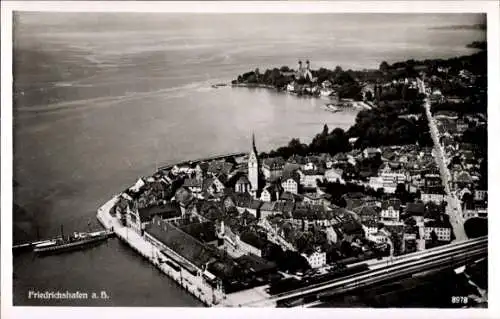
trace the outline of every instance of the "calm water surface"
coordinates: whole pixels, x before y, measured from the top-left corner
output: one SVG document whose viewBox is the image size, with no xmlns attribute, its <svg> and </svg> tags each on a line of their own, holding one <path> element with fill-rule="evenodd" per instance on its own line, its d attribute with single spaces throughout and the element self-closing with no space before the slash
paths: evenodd
<svg viewBox="0 0 500 319">
<path fill-rule="evenodd" d="M 290 96 L 265 90 L 211 88 L 210 84 L 229 81 L 239 74 L 253 69 L 295 64 L 297 59 L 311 59 L 314 68 L 319 66 L 353 68 L 377 67 L 382 60 L 392 62 L 414 58 L 450 57 L 471 52 L 464 45 L 485 39 L 484 31 L 474 30 L 453 31 L 428 28 L 434 26 L 480 23 L 482 17 L 477 15 L 405 16 L 271 15 L 262 18 L 255 15 L 232 16 L 186 15 L 49 14 L 24 13 L 16 17 L 14 54 L 15 90 L 14 111 L 14 176 L 19 185 L 15 189 L 15 202 L 24 209 L 14 214 L 14 242 L 37 238 L 37 230 L 41 238 L 57 235 L 62 223 L 66 232 L 86 230 L 89 222 L 94 230 L 99 227 L 95 217 L 96 208 L 116 193 L 134 182 L 138 176 L 150 174 L 157 165 L 214 154 L 249 150 L 251 132 L 256 134 L 258 149 L 264 151 L 286 143 L 294 136 L 307 143 L 326 123 L 331 129 L 338 127 L 346 129 L 354 122 L 356 110 L 332 114 L 320 109 L 324 101 Z M 50 290 L 91 292 L 104 290 L 112 297 L 107 301 L 54 301 L 53 305 L 158 306 L 201 306 L 198 302 L 116 239 L 100 246 L 71 254 L 39 258 L 26 254 L 14 257 L 14 305 L 44 305 L 48 303 L 28 299 L 28 292 Z"/>
</svg>

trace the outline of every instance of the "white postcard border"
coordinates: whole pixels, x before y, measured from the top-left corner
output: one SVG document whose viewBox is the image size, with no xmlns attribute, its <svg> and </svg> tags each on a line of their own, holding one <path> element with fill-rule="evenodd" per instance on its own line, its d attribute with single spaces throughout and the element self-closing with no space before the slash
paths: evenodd
<svg viewBox="0 0 500 319">
<path fill-rule="evenodd" d="M 194 2 L 118 1 L 99 2 L 87 1 L 28 1 L 24 2 L 2 1 L 1 22 L 1 43 L 2 47 L 1 64 L 1 194 L 1 298 L 3 318 L 96 318 L 117 316 L 127 318 L 168 315 L 176 317 L 206 317 L 231 318 L 243 316 L 249 318 L 311 316 L 318 318 L 346 317 L 365 318 L 419 318 L 436 315 L 445 318 L 493 318 L 500 310 L 495 300 L 500 300 L 499 288 L 500 282 L 495 266 L 499 265 L 498 251 L 499 235 L 496 229 L 500 218 L 496 211 L 499 207 L 499 166 L 494 164 L 500 163 L 499 152 L 496 148 L 496 138 L 500 136 L 499 114 L 500 110 L 499 87 L 499 10 L 497 1 L 345 1 L 325 2 Z M 201 13 L 269 13 L 378 12 L 417 12 L 421 13 L 462 12 L 484 12 L 488 14 L 487 18 L 489 83 L 489 98 L 488 117 L 490 121 L 488 129 L 489 141 L 489 199 L 489 240 L 490 244 L 489 273 L 489 309 L 439 310 L 413 309 L 386 309 L 382 310 L 368 309 L 319 309 L 297 310 L 292 314 L 286 309 L 256 309 L 154 308 L 32 307 L 12 307 L 12 300 L 12 171 L 12 11 L 22 11 L 101 12 L 178 12 Z"/>
</svg>

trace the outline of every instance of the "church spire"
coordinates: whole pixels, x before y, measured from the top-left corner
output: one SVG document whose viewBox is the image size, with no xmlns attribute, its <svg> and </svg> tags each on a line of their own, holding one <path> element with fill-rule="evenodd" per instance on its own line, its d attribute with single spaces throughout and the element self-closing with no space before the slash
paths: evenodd
<svg viewBox="0 0 500 319">
<path fill-rule="evenodd" d="M 251 186 L 251 190 L 250 192 L 253 196 L 255 198 L 258 191 L 258 183 L 259 169 L 260 171 L 259 164 L 258 155 L 255 143 L 255 135 L 256 134 L 252 133 L 252 149 L 249 155 L 248 162 L 248 178 Z"/>
<path fill-rule="evenodd" d="M 255 143 L 255 135 L 256 134 L 252 133 L 252 147 L 253 153 L 254 151 L 257 155 L 257 151 Z"/>
</svg>

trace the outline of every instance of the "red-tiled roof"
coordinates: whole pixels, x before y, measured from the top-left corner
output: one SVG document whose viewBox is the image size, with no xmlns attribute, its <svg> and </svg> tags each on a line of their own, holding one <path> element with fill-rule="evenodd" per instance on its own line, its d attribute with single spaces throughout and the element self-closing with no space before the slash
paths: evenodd
<svg viewBox="0 0 500 319">
<path fill-rule="evenodd" d="M 240 240 L 260 250 L 262 250 L 267 247 L 269 243 L 268 241 L 256 233 L 252 231 L 245 231 L 240 234 Z"/>
<path fill-rule="evenodd" d="M 423 215 L 425 211 L 425 204 L 421 203 L 407 203 L 406 209 L 407 213 L 421 215 Z"/>
<path fill-rule="evenodd" d="M 181 230 L 192 236 L 200 241 L 205 243 L 210 242 L 217 240 L 215 225 L 213 222 L 205 222 L 201 223 L 195 223 L 187 225 L 180 227 Z"/>
<path fill-rule="evenodd" d="M 473 182 L 471 177 L 469 173 L 465 171 L 463 171 L 458 174 L 457 173 L 456 182 L 465 183 L 471 183 Z"/>
<path fill-rule="evenodd" d="M 153 217 L 158 215 L 165 219 L 177 217 L 181 217 L 181 212 L 179 206 L 175 203 L 169 203 L 157 206 L 153 206 L 141 208 L 138 211 L 142 223 L 150 221 Z"/>
<path fill-rule="evenodd" d="M 192 202 L 193 198 L 194 198 L 191 192 L 187 189 L 183 187 L 182 187 L 178 189 L 175 194 L 175 198 L 178 203 L 185 206 Z"/>
<path fill-rule="evenodd" d="M 204 172 L 206 172 L 208 170 L 209 164 L 206 162 L 202 162 L 198 163 L 199 168 Z"/>
<path fill-rule="evenodd" d="M 382 210 L 386 210 L 387 209 L 391 206 L 396 210 L 399 210 L 401 205 L 401 201 L 398 199 L 390 199 L 382 202 Z"/>
<path fill-rule="evenodd" d="M 271 271 L 275 269 L 276 269 L 276 264 L 272 262 L 270 262 L 260 257 L 250 254 L 246 254 L 236 259 L 236 260 L 239 264 L 244 265 L 248 268 L 252 269 L 256 272 L 267 271 Z"/>
<path fill-rule="evenodd" d="M 249 205 L 248 208 L 253 209 L 259 209 L 261 207 L 262 203 L 262 201 L 258 200 L 252 200 Z"/>
<path fill-rule="evenodd" d="M 313 175 L 321 176 L 323 175 L 320 170 L 301 170 L 302 173 L 307 176 L 315 176 Z"/>
<path fill-rule="evenodd" d="M 273 211 L 274 209 L 274 202 L 264 202 L 261 207 L 261 211 Z"/>
<path fill-rule="evenodd" d="M 249 180 L 248 180 L 247 176 L 244 175 L 240 177 L 236 182 L 236 184 L 250 184 Z"/>
<path fill-rule="evenodd" d="M 198 179 L 194 178 L 187 178 L 189 179 L 185 179 L 183 185 L 185 187 L 201 187 L 202 185 L 202 181 Z"/>
<path fill-rule="evenodd" d="M 234 165 L 234 164 L 223 161 L 212 161 L 211 163 L 210 161 L 208 168 L 208 172 L 209 172 L 216 175 L 221 173 L 226 174 L 226 175 L 230 173 Z"/>
<path fill-rule="evenodd" d="M 234 202 L 237 207 L 249 207 L 250 204 L 252 200 L 252 197 L 248 194 L 235 194 L 234 197 Z"/>
<path fill-rule="evenodd" d="M 159 220 L 159 224 L 155 218 L 155 221 L 147 226 L 145 231 L 168 247 L 200 268 L 204 268 L 205 264 L 215 259 L 217 255 L 214 250 L 206 246 L 191 236 L 170 224 Z"/>
<path fill-rule="evenodd" d="M 271 169 L 281 169 L 284 167 L 285 163 L 284 159 L 280 157 L 276 157 L 272 158 L 268 158 L 264 159 L 263 164 L 263 166 L 265 166 Z"/>
<path fill-rule="evenodd" d="M 379 215 L 378 207 L 369 205 L 364 205 L 359 207 L 358 207 L 353 210 L 355 213 L 361 217 L 378 217 Z"/>
<path fill-rule="evenodd" d="M 282 180 L 284 182 L 291 178 L 292 179 L 298 184 L 300 183 L 300 175 L 295 171 L 287 171 L 283 173 Z"/>
</svg>

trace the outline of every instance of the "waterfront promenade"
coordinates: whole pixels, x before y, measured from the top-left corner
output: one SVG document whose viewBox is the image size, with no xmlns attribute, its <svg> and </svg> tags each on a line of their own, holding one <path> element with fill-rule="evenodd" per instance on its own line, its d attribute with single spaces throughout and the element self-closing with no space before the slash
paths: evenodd
<svg viewBox="0 0 500 319">
<path fill-rule="evenodd" d="M 136 232 L 130 228 L 122 225 L 118 219 L 110 215 L 110 210 L 116 202 L 118 197 L 116 196 L 98 209 L 97 218 L 106 229 L 112 229 L 118 238 L 126 243 L 133 249 L 150 262 L 166 275 L 168 276 L 183 288 L 205 304 L 207 306 L 214 306 L 222 301 L 226 297 L 220 292 L 208 285 L 201 276 L 194 276 L 186 271 L 176 271 L 168 265 L 160 262 L 156 256 L 159 254 L 160 250 Z M 172 250 L 171 253 L 175 254 Z"/>
<path fill-rule="evenodd" d="M 112 207 L 116 204 L 119 196 L 115 196 L 99 208 L 97 214 L 97 218 L 104 227 L 109 230 L 113 230 L 117 237 L 124 242 L 159 269 L 162 272 L 176 282 L 180 286 L 209 307 L 217 306 L 220 307 L 238 307 L 246 303 L 269 298 L 269 294 L 264 290 L 269 286 L 267 285 L 253 288 L 229 294 L 225 294 L 219 290 L 211 288 L 201 276 L 193 276 L 188 272 L 182 270 L 178 272 L 165 263 L 161 263 L 157 257 L 161 250 L 155 246 L 129 227 L 123 226 L 117 218 L 111 216 L 110 211 Z M 180 257 L 172 250 L 166 248 L 170 254 Z M 271 301 L 269 305 L 276 306 Z"/>
</svg>

